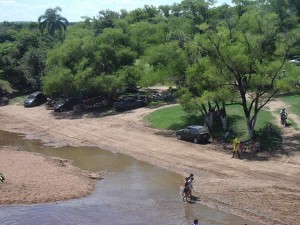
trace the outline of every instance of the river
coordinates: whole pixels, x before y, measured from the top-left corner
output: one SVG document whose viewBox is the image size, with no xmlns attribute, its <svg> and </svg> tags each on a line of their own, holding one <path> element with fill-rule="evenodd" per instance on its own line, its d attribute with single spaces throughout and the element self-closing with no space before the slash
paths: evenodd
<svg viewBox="0 0 300 225">
<path fill-rule="evenodd" d="M 86 147 L 71 147 L 55 148 L 44 145 L 37 140 L 32 140 L 24 139 L 24 135 L 0 131 L 0 145 L 9 145 L 16 146 L 23 151 L 29 151 L 41 153 L 52 156 L 68 159 L 73 161 L 73 165 L 83 169 L 95 172 L 100 171 L 105 171 L 105 178 L 97 183 L 95 191 L 89 196 L 84 198 L 52 203 L 28 205 L 6 205 L 0 206 L 0 224 L 5 225 L 101 225 L 126 225 L 145 224 L 180 225 L 192 223 L 195 218 L 199 219 L 199 224 L 204 225 L 255 225 L 256 223 L 249 221 L 237 216 L 229 214 L 216 209 L 212 209 L 201 204 L 201 200 L 189 203 L 184 203 L 181 198 L 180 193 L 180 188 L 183 183 L 184 178 L 180 175 L 121 154 L 116 154 L 96 148 Z"/>
</svg>

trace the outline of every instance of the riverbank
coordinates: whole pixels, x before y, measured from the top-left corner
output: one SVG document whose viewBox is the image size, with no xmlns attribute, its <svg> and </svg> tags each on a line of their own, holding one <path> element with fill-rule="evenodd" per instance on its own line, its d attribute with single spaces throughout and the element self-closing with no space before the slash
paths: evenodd
<svg viewBox="0 0 300 225">
<path fill-rule="evenodd" d="M 0 146 L 0 171 L 5 175 L 5 181 L 0 184 L 0 204 L 27 204 L 52 202 L 78 198 L 89 195 L 95 189 L 95 180 L 90 179 L 88 171 L 83 171 L 71 165 L 69 161 L 63 159 L 50 157 L 36 153 L 20 151 L 17 148 L 9 146 Z"/>
<path fill-rule="evenodd" d="M 238 215 L 261 224 L 300 224 L 299 210 L 300 206 L 300 169 L 299 152 L 293 150 L 293 154 L 267 161 L 255 161 L 232 159 L 228 153 L 222 152 L 221 146 L 213 144 L 199 145 L 177 140 L 175 136 L 170 133 L 148 127 L 142 119 L 146 114 L 150 113 L 155 109 L 143 108 L 110 116 L 102 117 L 98 114 L 78 114 L 70 113 L 54 114 L 43 107 L 28 108 L 13 106 L 0 107 L 0 119 L 1 129 L 26 134 L 27 138 L 41 139 L 46 145 L 61 146 L 95 146 L 115 152 L 120 152 L 150 163 L 176 172 L 185 176 L 190 173 L 194 173 L 195 177 L 194 188 L 198 193 L 202 203 L 225 211 L 229 213 Z M 293 141 L 299 141 L 299 134 L 294 134 Z M 293 142 L 293 146 L 297 149 L 298 144 Z"/>
</svg>

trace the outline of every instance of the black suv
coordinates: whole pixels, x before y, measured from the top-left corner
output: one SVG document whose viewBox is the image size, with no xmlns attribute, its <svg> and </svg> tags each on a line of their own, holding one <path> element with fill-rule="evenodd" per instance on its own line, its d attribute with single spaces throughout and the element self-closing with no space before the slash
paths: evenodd
<svg viewBox="0 0 300 225">
<path fill-rule="evenodd" d="M 198 125 L 190 125 L 192 126 L 188 126 L 183 129 L 177 130 L 175 133 L 177 137 L 179 140 L 183 139 L 185 140 L 192 141 L 195 143 L 204 142 L 208 142 L 208 141 L 210 137 L 208 129 L 204 126 Z"/>
<path fill-rule="evenodd" d="M 145 102 L 142 100 L 135 99 L 135 98 L 128 97 L 121 100 L 120 100 L 116 102 L 113 104 L 114 108 L 118 111 L 131 109 L 141 107 L 145 105 Z"/>
<path fill-rule="evenodd" d="M 83 105 L 83 100 L 80 98 L 75 97 L 71 97 L 69 98 L 65 98 L 59 99 L 59 100 L 55 102 L 54 109 L 55 112 L 61 112 L 66 111 L 73 110 L 73 107 L 77 105 Z"/>
<path fill-rule="evenodd" d="M 31 107 L 40 105 L 46 102 L 46 98 L 43 94 L 42 92 L 38 91 L 35 92 L 29 95 L 25 101 L 23 103 L 24 107 Z"/>
</svg>

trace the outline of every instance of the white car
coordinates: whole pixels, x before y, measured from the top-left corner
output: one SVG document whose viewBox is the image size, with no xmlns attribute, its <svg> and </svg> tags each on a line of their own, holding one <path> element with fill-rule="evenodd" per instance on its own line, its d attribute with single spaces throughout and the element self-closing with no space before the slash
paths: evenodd
<svg viewBox="0 0 300 225">
<path fill-rule="evenodd" d="M 300 65 L 300 58 L 296 58 L 298 59 L 289 60 L 289 63 L 292 63 L 296 65 Z"/>
</svg>

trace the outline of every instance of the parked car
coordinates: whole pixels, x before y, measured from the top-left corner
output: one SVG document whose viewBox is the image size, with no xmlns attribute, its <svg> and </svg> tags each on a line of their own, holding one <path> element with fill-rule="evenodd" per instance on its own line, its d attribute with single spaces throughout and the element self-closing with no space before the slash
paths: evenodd
<svg viewBox="0 0 300 225">
<path fill-rule="evenodd" d="M 142 99 L 130 98 L 124 98 L 124 99 L 117 101 L 113 104 L 114 108 L 119 111 L 124 110 L 126 110 L 141 107 L 145 105 L 146 104 Z"/>
<path fill-rule="evenodd" d="M 62 98 L 56 101 L 54 107 L 54 111 L 57 112 L 61 112 L 66 111 L 73 110 L 73 107 L 77 105 L 82 105 L 83 107 L 83 100 L 81 98 L 75 97 L 71 97 L 67 98 Z"/>
<path fill-rule="evenodd" d="M 300 66 L 300 58 L 296 58 L 298 59 L 289 60 L 289 63 L 292 63 L 296 65 Z"/>
<path fill-rule="evenodd" d="M 83 99 L 84 109 L 87 110 L 93 110 L 102 109 L 108 107 L 109 103 L 109 100 L 104 96 L 94 96 L 96 97 L 92 97 Z"/>
<path fill-rule="evenodd" d="M 177 137 L 180 141 L 181 139 L 185 140 L 192 141 L 195 143 L 206 142 L 208 142 L 208 141 L 210 137 L 207 127 L 199 125 L 190 125 L 192 126 L 188 126 L 183 129 L 177 130 L 175 133 Z"/>
<path fill-rule="evenodd" d="M 23 103 L 24 107 L 31 107 L 40 105 L 46 102 L 47 100 L 45 96 L 44 96 L 42 92 L 38 91 L 37 91 L 33 93 L 28 96 L 27 99 L 25 99 Z"/>
</svg>

